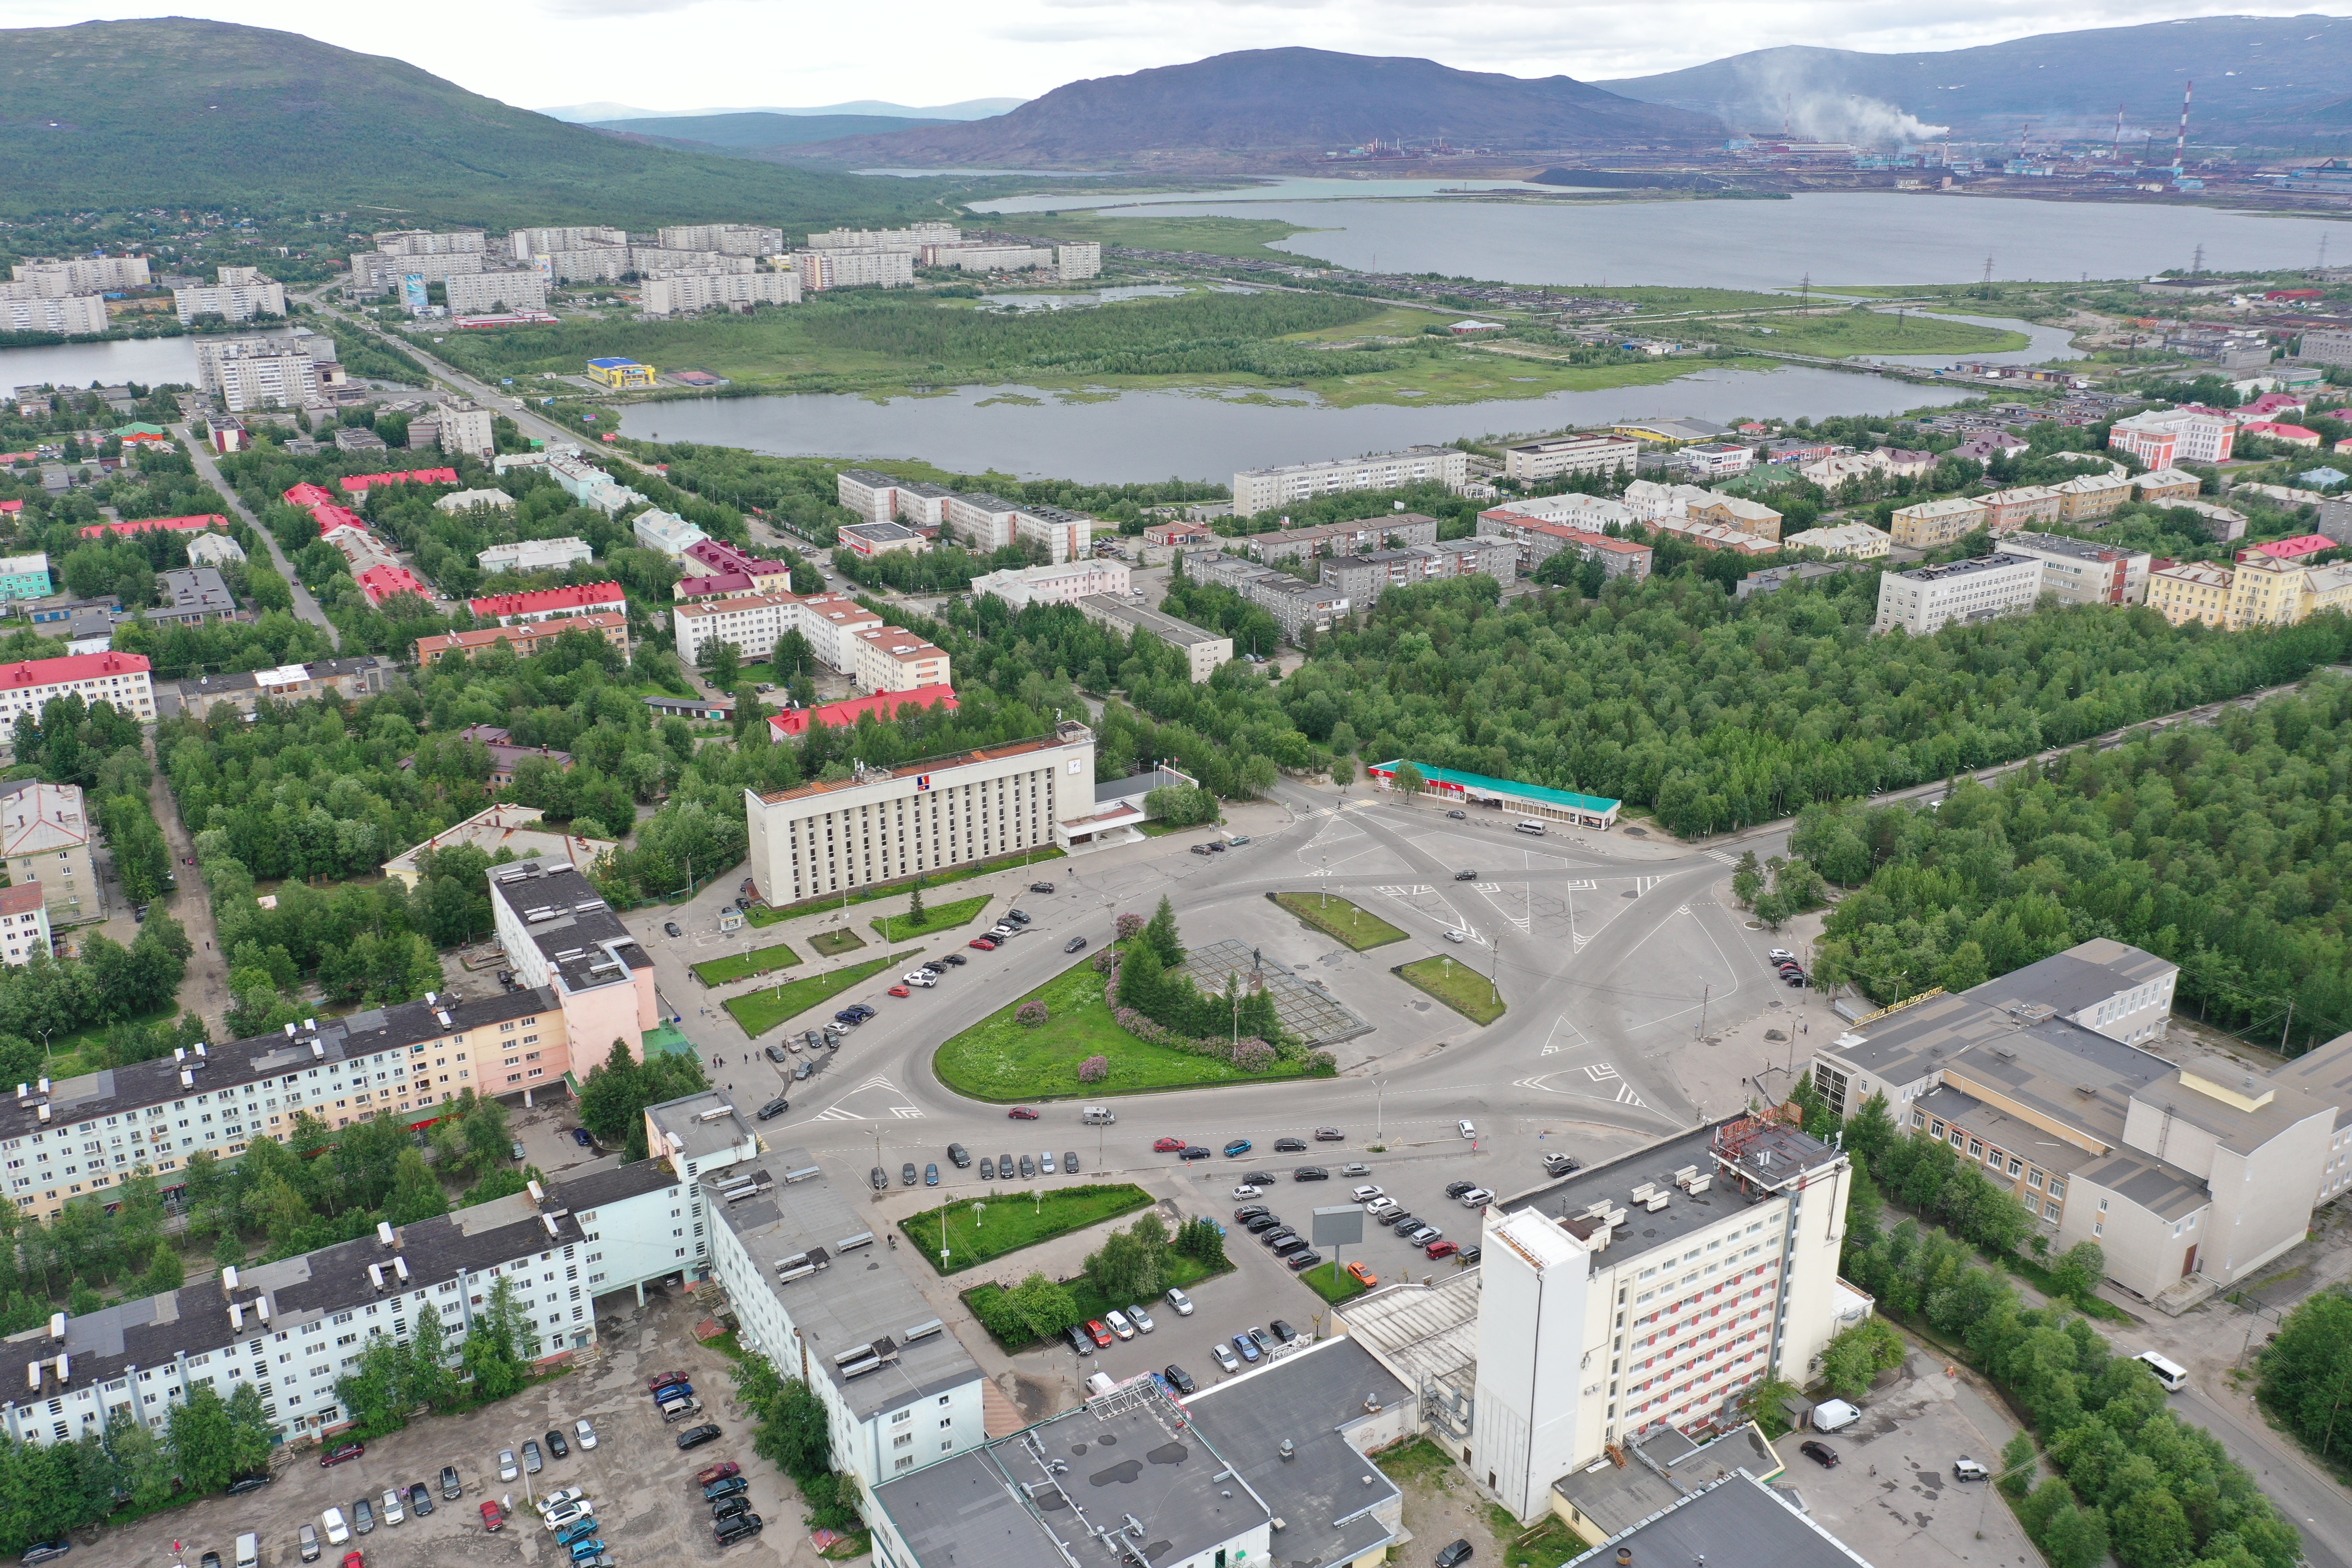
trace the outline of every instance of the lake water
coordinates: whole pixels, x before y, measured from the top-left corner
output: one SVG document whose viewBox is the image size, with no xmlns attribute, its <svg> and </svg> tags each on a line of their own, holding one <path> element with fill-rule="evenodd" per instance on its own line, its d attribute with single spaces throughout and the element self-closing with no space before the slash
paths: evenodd
<svg viewBox="0 0 2352 1568">
<path fill-rule="evenodd" d="M 2330 220 L 2174 205 L 1868 193 L 1802 195 L 1789 200 L 1598 202 L 1588 199 L 1520 203 L 1433 198 L 1442 182 L 1381 182 L 1380 200 L 1345 181 L 1288 181 L 1249 192 L 1216 193 L 1191 202 L 1178 196 L 1024 199 L 993 205 L 1005 213 L 1093 205 L 1107 217 L 1202 216 L 1281 219 L 1311 229 L 1275 247 L 1354 268 L 1437 273 L 1527 284 L 1643 284 L 1792 290 L 1809 275 L 1814 286 L 1974 282 L 1990 258 L 1996 280 L 2137 277 L 2191 266 L 2201 244 L 2206 268 L 2224 271 L 2312 265 L 2328 233 L 2345 248 L 2346 226 Z"/>
<path fill-rule="evenodd" d="M 1307 393 L 1283 394 L 1273 403 L 1175 391 L 1130 392 L 1100 402 L 1064 402 L 1035 387 L 971 387 L 880 402 L 843 395 L 803 395 L 640 404 L 624 411 L 622 428 L 626 435 L 733 446 L 778 455 L 855 458 L 918 458 L 954 472 L 998 471 L 1107 483 L 1181 478 L 1226 482 L 1236 469 L 1489 435 L 1539 432 L 1641 416 L 1680 414 L 1725 423 L 1737 416 L 1882 414 L 1958 401 L 1970 393 L 1805 366 L 1769 370 L 1706 369 L 1667 384 L 1447 406 L 1326 406 Z"/>
<path fill-rule="evenodd" d="M 0 388 L 48 384 L 86 388 L 95 382 L 102 384 L 177 383 L 194 384 L 197 379 L 194 337 L 171 337 L 0 350 Z"/>
</svg>

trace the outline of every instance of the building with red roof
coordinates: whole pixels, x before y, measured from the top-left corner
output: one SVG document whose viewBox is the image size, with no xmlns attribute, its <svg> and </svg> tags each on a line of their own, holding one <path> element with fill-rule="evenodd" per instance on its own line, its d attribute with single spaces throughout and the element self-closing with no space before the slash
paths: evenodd
<svg viewBox="0 0 2352 1568">
<path fill-rule="evenodd" d="M 625 594 L 615 581 L 487 596 L 470 600 L 470 608 L 478 619 L 506 625 L 532 622 L 556 616 L 625 612 Z"/>
<path fill-rule="evenodd" d="M 226 531 L 227 520 L 219 514 L 203 514 L 171 518 L 150 519 L 133 521 L 113 521 L 82 527 L 79 531 L 82 537 L 96 538 L 110 534 L 124 536 L 157 531 L 193 531 L 217 527 Z"/>
<path fill-rule="evenodd" d="M 293 505 L 307 508 L 333 502 L 336 499 L 335 494 L 316 484 L 306 481 L 293 486 L 283 492 L 283 500 Z"/>
<path fill-rule="evenodd" d="M 725 572 L 711 575 L 681 579 L 673 585 L 674 599 L 682 602 L 695 602 L 751 595 L 761 591 L 751 577 L 740 572 Z"/>
<path fill-rule="evenodd" d="M 2316 431 L 2296 425 L 2258 419 L 2242 426 L 2242 434 L 2263 437 L 2295 447 L 2316 448 L 2323 439 Z"/>
<path fill-rule="evenodd" d="M 79 696 L 87 705 L 105 700 L 125 714 L 147 721 L 155 718 L 149 658 L 142 655 L 110 651 L 11 663 L 0 667 L 0 725 L 12 725 L 18 717 L 28 714 L 37 718 L 47 700 L 69 695 Z"/>
<path fill-rule="evenodd" d="M 951 686 L 936 685 L 898 692 L 886 692 L 807 708 L 796 708 L 769 717 L 772 737 L 778 741 L 803 736 L 814 727 L 854 727 L 864 715 L 873 713 L 878 721 L 887 721 L 903 713 L 938 707 L 953 713 L 961 705 Z"/>
<path fill-rule="evenodd" d="M 738 573 L 750 579 L 755 591 L 762 593 L 791 592 L 790 565 L 781 561 L 760 559 L 729 542 L 705 538 L 688 547 L 686 554 L 708 568 L 707 576 L 722 576 Z"/>
<path fill-rule="evenodd" d="M 405 567 L 395 565 L 380 565 L 366 569 L 359 574 L 357 581 L 372 606 L 380 607 L 389 599 L 403 594 L 411 594 L 428 601 L 431 595 L 426 586 Z"/>
<path fill-rule="evenodd" d="M 365 521 L 354 511 L 339 504 L 324 503 L 312 506 L 310 510 L 322 537 L 340 527 L 348 527 L 364 531 L 368 528 Z"/>
<path fill-rule="evenodd" d="M 361 476 L 345 476 L 339 480 L 340 489 L 347 495 L 362 498 L 373 488 L 401 483 L 431 484 L 455 484 L 460 482 L 458 473 L 452 468 L 437 468 L 399 472 L 389 472 Z"/>
<path fill-rule="evenodd" d="M 25 503 L 20 500 L 0 500 L 0 515 L 15 514 L 23 511 Z"/>
<path fill-rule="evenodd" d="M 498 626 L 467 632 L 446 632 L 418 639 L 415 646 L 417 664 L 423 666 L 446 654 L 474 655 L 502 643 L 511 646 L 518 656 L 527 658 L 561 637 L 575 630 L 601 635 L 608 644 L 627 653 L 627 616 L 616 613 L 589 615 L 509 626 Z"/>
<path fill-rule="evenodd" d="M 2240 553 L 2240 560 L 2250 554 L 2259 553 L 2282 561 L 2298 560 L 2337 548 L 2337 542 L 2320 534 L 2309 534 L 2255 545 Z"/>
</svg>

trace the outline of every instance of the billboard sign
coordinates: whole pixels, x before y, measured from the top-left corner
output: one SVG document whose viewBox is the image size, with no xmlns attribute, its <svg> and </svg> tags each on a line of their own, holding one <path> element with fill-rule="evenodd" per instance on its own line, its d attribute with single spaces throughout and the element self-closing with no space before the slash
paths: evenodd
<svg viewBox="0 0 2352 1568">
<path fill-rule="evenodd" d="M 402 282 L 402 294 L 404 306 L 411 316 L 423 316 L 429 310 L 429 298 L 426 280 L 423 275 L 412 273 L 404 276 Z"/>
</svg>

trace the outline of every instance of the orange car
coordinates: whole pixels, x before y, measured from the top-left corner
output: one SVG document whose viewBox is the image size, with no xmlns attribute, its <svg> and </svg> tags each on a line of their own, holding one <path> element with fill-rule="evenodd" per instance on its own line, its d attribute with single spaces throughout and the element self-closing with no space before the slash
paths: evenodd
<svg viewBox="0 0 2352 1568">
<path fill-rule="evenodd" d="M 1346 1266 L 1346 1272 L 1365 1289 L 1369 1289 L 1377 1286 L 1379 1282 L 1376 1275 L 1360 1262 L 1354 1262 Z"/>
</svg>

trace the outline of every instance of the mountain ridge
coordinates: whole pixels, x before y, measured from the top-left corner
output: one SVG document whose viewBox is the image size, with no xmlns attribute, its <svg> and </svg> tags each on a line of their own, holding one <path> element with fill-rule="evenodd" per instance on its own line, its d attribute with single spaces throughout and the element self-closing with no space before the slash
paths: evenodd
<svg viewBox="0 0 2352 1568">
<path fill-rule="evenodd" d="M 745 114 L 766 114 L 799 117 L 864 115 L 887 118 L 949 121 L 978 120 L 1003 113 L 1029 100 L 1012 97 L 973 99 L 946 105 L 909 106 L 887 100 L 865 100 L 829 105 L 799 107 L 762 106 L 712 107 L 683 110 L 651 110 L 613 102 L 596 102 L 541 108 L 535 111 L 569 123 L 599 124 L 613 121 L 703 118 Z"/>
</svg>

